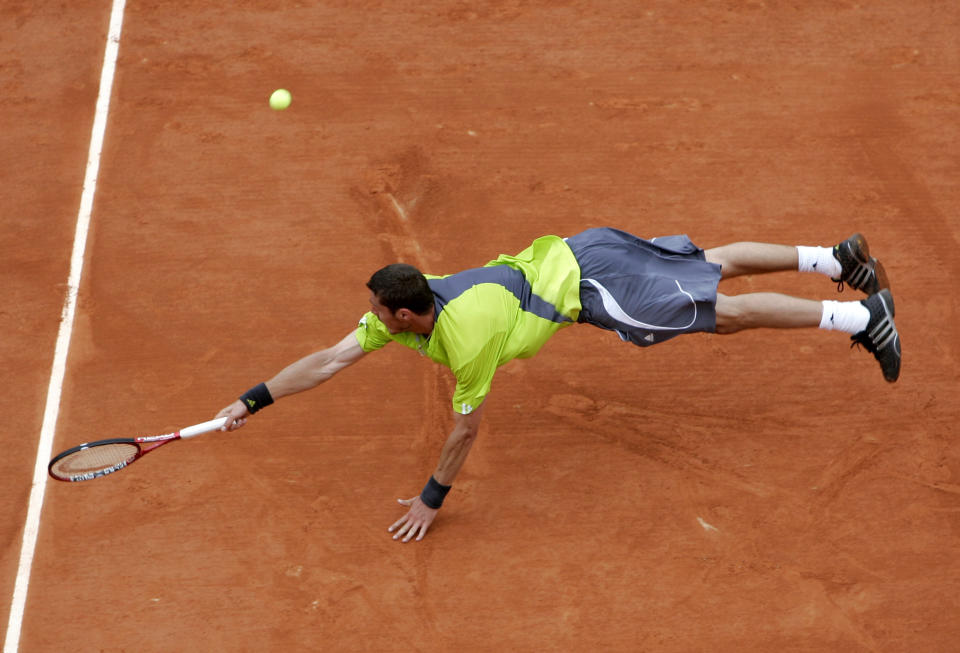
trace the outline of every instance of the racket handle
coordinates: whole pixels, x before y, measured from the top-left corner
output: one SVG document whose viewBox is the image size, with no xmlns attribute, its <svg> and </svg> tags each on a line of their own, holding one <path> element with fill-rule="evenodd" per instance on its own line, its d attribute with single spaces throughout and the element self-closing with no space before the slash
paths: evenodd
<svg viewBox="0 0 960 653">
<path fill-rule="evenodd" d="M 213 431 L 219 429 L 225 425 L 228 417 L 220 417 L 220 418 L 183 428 L 179 432 L 180 438 L 185 439 Z"/>
</svg>

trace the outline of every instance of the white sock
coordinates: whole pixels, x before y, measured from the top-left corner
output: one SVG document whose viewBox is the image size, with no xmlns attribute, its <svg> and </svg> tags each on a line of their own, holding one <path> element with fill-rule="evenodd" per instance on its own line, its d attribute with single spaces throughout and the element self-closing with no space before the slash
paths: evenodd
<svg viewBox="0 0 960 653">
<path fill-rule="evenodd" d="M 846 301 L 842 302 L 830 300 L 822 301 L 823 309 L 820 325 L 820 329 L 841 331 L 852 334 L 856 334 L 866 329 L 870 319 L 869 309 L 859 301 Z"/>
<path fill-rule="evenodd" d="M 839 278 L 842 273 L 842 267 L 839 261 L 834 257 L 832 248 L 822 247 L 797 246 L 798 256 L 799 261 L 798 268 L 800 272 L 816 272 L 824 274 L 832 278 Z"/>
</svg>

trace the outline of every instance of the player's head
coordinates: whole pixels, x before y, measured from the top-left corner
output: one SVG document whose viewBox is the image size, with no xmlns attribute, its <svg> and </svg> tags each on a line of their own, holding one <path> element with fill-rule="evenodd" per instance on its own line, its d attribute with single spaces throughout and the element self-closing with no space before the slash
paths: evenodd
<svg viewBox="0 0 960 653">
<path fill-rule="evenodd" d="M 414 266 L 401 263 L 397 263 L 386 266 L 374 273 L 366 284 L 380 304 L 394 313 L 401 309 L 408 309 L 418 315 L 426 315 L 434 305 L 434 296 L 423 274 Z"/>
</svg>

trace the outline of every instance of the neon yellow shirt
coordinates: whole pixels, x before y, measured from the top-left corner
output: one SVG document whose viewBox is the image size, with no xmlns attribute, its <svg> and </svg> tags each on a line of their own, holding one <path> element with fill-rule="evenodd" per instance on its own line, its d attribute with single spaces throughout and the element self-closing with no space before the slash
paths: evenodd
<svg viewBox="0 0 960 653">
<path fill-rule="evenodd" d="M 364 352 L 370 352 L 396 341 L 451 369 L 456 377 L 457 385 L 452 401 L 455 412 L 467 414 L 479 407 L 489 392 L 496 369 L 511 359 L 532 357 L 556 331 L 575 322 L 581 309 L 579 297 L 580 270 L 575 257 L 564 241 L 556 236 L 543 236 L 515 256 L 503 255 L 481 267 L 446 276 L 425 275 L 435 297 L 435 321 L 433 331 L 427 336 L 410 333 L 392 334 L 372 312 L 365 313 L 355 334 Z"/>
</svg>

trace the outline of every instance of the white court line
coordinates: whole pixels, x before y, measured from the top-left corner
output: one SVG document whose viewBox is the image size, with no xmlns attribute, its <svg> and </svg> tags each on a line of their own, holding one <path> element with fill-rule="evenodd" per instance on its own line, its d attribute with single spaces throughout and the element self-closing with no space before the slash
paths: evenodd
<svg viewBox="0 0 960 653">
<path fill-rule="evenodd" d="M 37 453 L 18 569 L 10 611 L 3 653 L 14 653 L 18 650 L 25 605 L 47 479 L 47 465 L 51 456 L 55 429 L 58 417 L 67 358 L 72 332 L 85 251 L 94 198 L 119 46 L 125 4 L 125 0 L 114 0 L 112 8 L 86 169 L 71 258 L 67 292 L 62 311 Z"/>
</svg>

